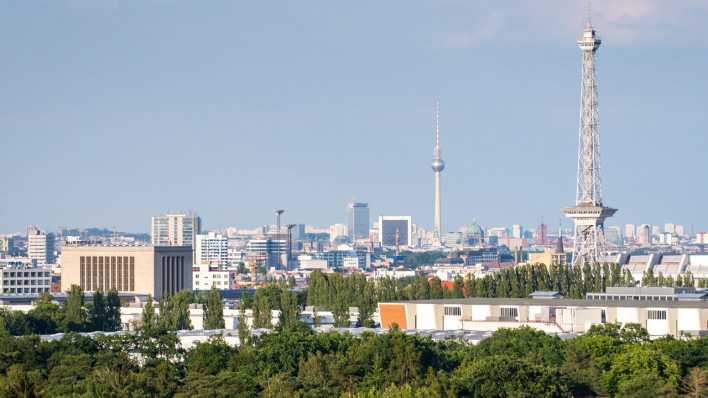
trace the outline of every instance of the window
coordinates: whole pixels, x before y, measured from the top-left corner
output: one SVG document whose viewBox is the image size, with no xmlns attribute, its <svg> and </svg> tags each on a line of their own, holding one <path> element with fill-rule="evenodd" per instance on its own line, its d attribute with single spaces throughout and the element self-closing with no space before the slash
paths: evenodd
<svg viewBox="0 0 708 398">
<path fill-rule="evenodd" d="M 500 317 L 503 318 L 511 318 L 516 319 L 518 316 L 518 308 L 514 307 L 501 307 L 500 310 Z"/>
<path fill-rule="evenodd" d="M 445 306 L 444 309 L 444 315 L 447 316 L 461 316 L 461 307 L 455 306 Z"/>
<path fill-rule="evenodd" d="M 665 310 L 649 310 L 648 313 L 648 319 L 653 320 L 665 320 L 667 319 L 667 315 Z"/>
</svg>

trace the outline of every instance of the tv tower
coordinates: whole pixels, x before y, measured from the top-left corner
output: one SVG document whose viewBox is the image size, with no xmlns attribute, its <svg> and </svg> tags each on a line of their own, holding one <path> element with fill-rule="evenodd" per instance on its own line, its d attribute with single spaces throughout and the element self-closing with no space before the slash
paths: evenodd
<svg viewBox="0 0 708 398">
<path fill-rule="evenodd" d="M 605 251 L 604 220 L 614 215 L 617 210 L 603 205 L 602 192 L 602 184 L 600 174 L 600 146 L 597 85 L 595 73 L 595 55 L 601 43 L 589 19 L 581 37 L 577 42 L 582 54 L 581 114 L 580 121 L 578 152 L 577 186 L 575 206 L 564 209 L 565 216 L 572 219 L 575 223 L 574 234 L 573 265 L 579 265 L 601 261 L 601 256 Z"/>
<path fill-rule="evenodd" d="M 435 177 L 434 182 L 435 186 L 434 191 L 434 215 L 433 238 L 433 242 L 434 246 L 441 246 L 442 242 L 441 235 L 442 228 L 441 227 L 441 173 L 444 169 L 445 165 L 441 157 L 439 120 L 439 102 L 436 101 L 435 118 L 435 138 L 434 157 L 432 163 L 432 169 L 434 172 Z"/>
</svg>

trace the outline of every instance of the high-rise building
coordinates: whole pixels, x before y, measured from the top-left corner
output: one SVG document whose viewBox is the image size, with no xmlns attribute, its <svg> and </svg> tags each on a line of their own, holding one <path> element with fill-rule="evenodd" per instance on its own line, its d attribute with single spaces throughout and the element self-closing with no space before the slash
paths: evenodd
<svg viewBox="0 0 708 398">
<path fill-rule="evenodd" d="M 523 230 L 522 226 L 518 224 L 513 224 L 511 230 L 511 236 L 514 238 L 522 238 Z"/>
<path fill-rule="evenodd" d="M 442 234 L 441 217 L 441 173 L 446 166 L 441 156 L 441 154 L 439 120 L 439 103 L 436 103 L 435 120 L 435 140 L 434 155 L 431 167 L 434 172 L 434 214 L 433 237 L 433 244 L 438 247 L 441 243 Z"/>
<path fill-rule="evenodd" d="M 667 233 L 674 234 L 675 232 L 675 225 L 671 223 L 666 223 L 664 226 L 664 232 Z"/>
<path fill-rule="evenodd" d="M 657 236 L 661 235 L 661 229 L 660 227 L 656 225 L 652 225 L 651 228 L 651 235 L 653 236 Z"/>
<path fill-rule="evenodd" d="M 347 236 L 353 241 L 359 239 L 367 239 L 370 226 L 370 217 L 369 208 L 367 203 L 352 202 L 347 204 Z"/>
<path fill-rule="evenodd" d="M 36 261 L 37 266 L 41 267 L 55 262 L 55 235 L 52 233 L 46 233 L 33 226 L 29 226 L 27 230 L 27 257 Z"/>
<path fill-rule="evenodd" d="M 382 246 L 389 247 L 394 247 L 398 246 L 403 247 L 407 247 L 412 245 L 411 239 L 412 235 L 412 216 L 380 216 L 378 224 L 379 226 L 379 242 Z"/>
<path fill-rule="evenodd" d="M 637 232 L 637 239 L 638 243 L 642 246 L 651 246 L 652 242 L 652 237 L 651 228 L 648 224 L 643 224 L 638 227 Z"/>
<path fill-rule="evenodd" d="M 14 256 L 16 251 L 14 237 L 10 236 L 4 236 L 0 238 L 0 254 L 10 256 Z"/>
<path fill-rule="evenodd" d="M 157 246 L 195 246 L 196 242 L 196 237 L 201 231 L 201 220 L 197 215 L 180 213 L 178 214 L 168 214 L 161 216 L 152 217 L 151 228 L 152 245 Z"/>
<path fill-rule="evenodd" d="M 575 225 L 574 232 L 573 265 L 601 262 L 601 257 L 606 250 L 605 243 L 604 225 L 605 219 L 614 215 L 617 210 L 604 206 L 602 194 L 602 186 L 600 172 L 600 138 L 599 133 L 598 94 L 595 72 L 595 56 L 601 42 L 589 20 L 581 38 L 577 42 L 582 54 L 581 116 L 581 120 L 579 132 L 577 181 L 575 206 L 564 209 L 565 215 L 573 220 Z"/>
<path fill-rule="evenodd" d="M 212 266 L 225 267 L 228 265 L 229 256 L 228 243 L 228 239 L 226 236 L 212 232 L 207 233 L 209 234 L 199 234 L 196 236 L 195 257 L 194 264 L 208 265 Z"/>
<path fill-rule="evenodd" d="M 548 241 L 548 228 L 546 224 L 542 223 L 541 224 L 537 226 L 534 236 L 535 243 L 538 245 L 546 245 Z"/>
<path fill-rule="evenodd" d="M 685 227 L 682 225 L 680 224 L 675 226 L 675 233 L 680 237 L 682 237 L 686 236 Z"/>
<path fill-rule="evenodd" d="M 636 226 L 633 224 L 626 224 L 625 227 L 625 237 L 629 240 L 634 240 L 636 236 Z"/>
<path fill-rule="evenodd" d="M 347 237 L 347 225 L 343 224 L 335 224 L 331 226 L 330 227 L 330 232 L 329 230 L 330 237 L 330 241 L 334 241 L 339 238 L 342 237 Z"/>
</svg>

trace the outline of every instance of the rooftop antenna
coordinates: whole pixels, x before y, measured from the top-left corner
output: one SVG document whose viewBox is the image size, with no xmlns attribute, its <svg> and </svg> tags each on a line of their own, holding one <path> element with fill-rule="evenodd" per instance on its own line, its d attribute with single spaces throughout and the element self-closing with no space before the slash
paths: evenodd
<svg viewBox="0 0 708 398">
<path fill-rule="evenodd" d="M 592 0 L 587 0 L 586 7 L 586 17 L 588 26 L 591 26 L 592 24 Z"/>
</svg>

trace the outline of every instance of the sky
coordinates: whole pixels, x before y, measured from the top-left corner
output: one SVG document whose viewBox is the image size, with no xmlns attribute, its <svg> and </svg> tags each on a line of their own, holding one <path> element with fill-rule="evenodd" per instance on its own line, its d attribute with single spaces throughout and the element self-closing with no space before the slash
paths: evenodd
<svg viewBox="0 0 708 398">
<path fill-rule="evenodd" d="M 546 223 L 557 227 L 563 207 L 574 204 L 580 89 L 580 52 L 575 43 L 589 15 L 585 0 L 390 0 L 330 1 L 45 0 L 29 1 L 0 0 L 0 152 L 3 168 L 0 196 L 0 232 L 23 231 L 29 223 L 45 228 L 102 226 L 129 231 L 148 231 L 151 216 L 169 211 L 196 210 L 206 228 L 251 227 L 273 222 L 273 210 L 285 208 L 284 222 L 323 225 L 345 222 L 345 205 L 350 200 L 369 202 L 372 215 L 413 215 L 414 223 L 430 228 L 433 216 L 433 112 L 436 99 L 440 101 L 442 154 L 447 166 L 443 174 L 443 224 L 446 231 L 476 221 L 485 226 Z M 678 223 L 700 230 L 708 228 L 705 150 L 708 146 L 708 0 L 595 0 L 589 14 L 604 43 L 597 54 L 604 204 L 620 209 L 607 225 Z"/>
</svg>

